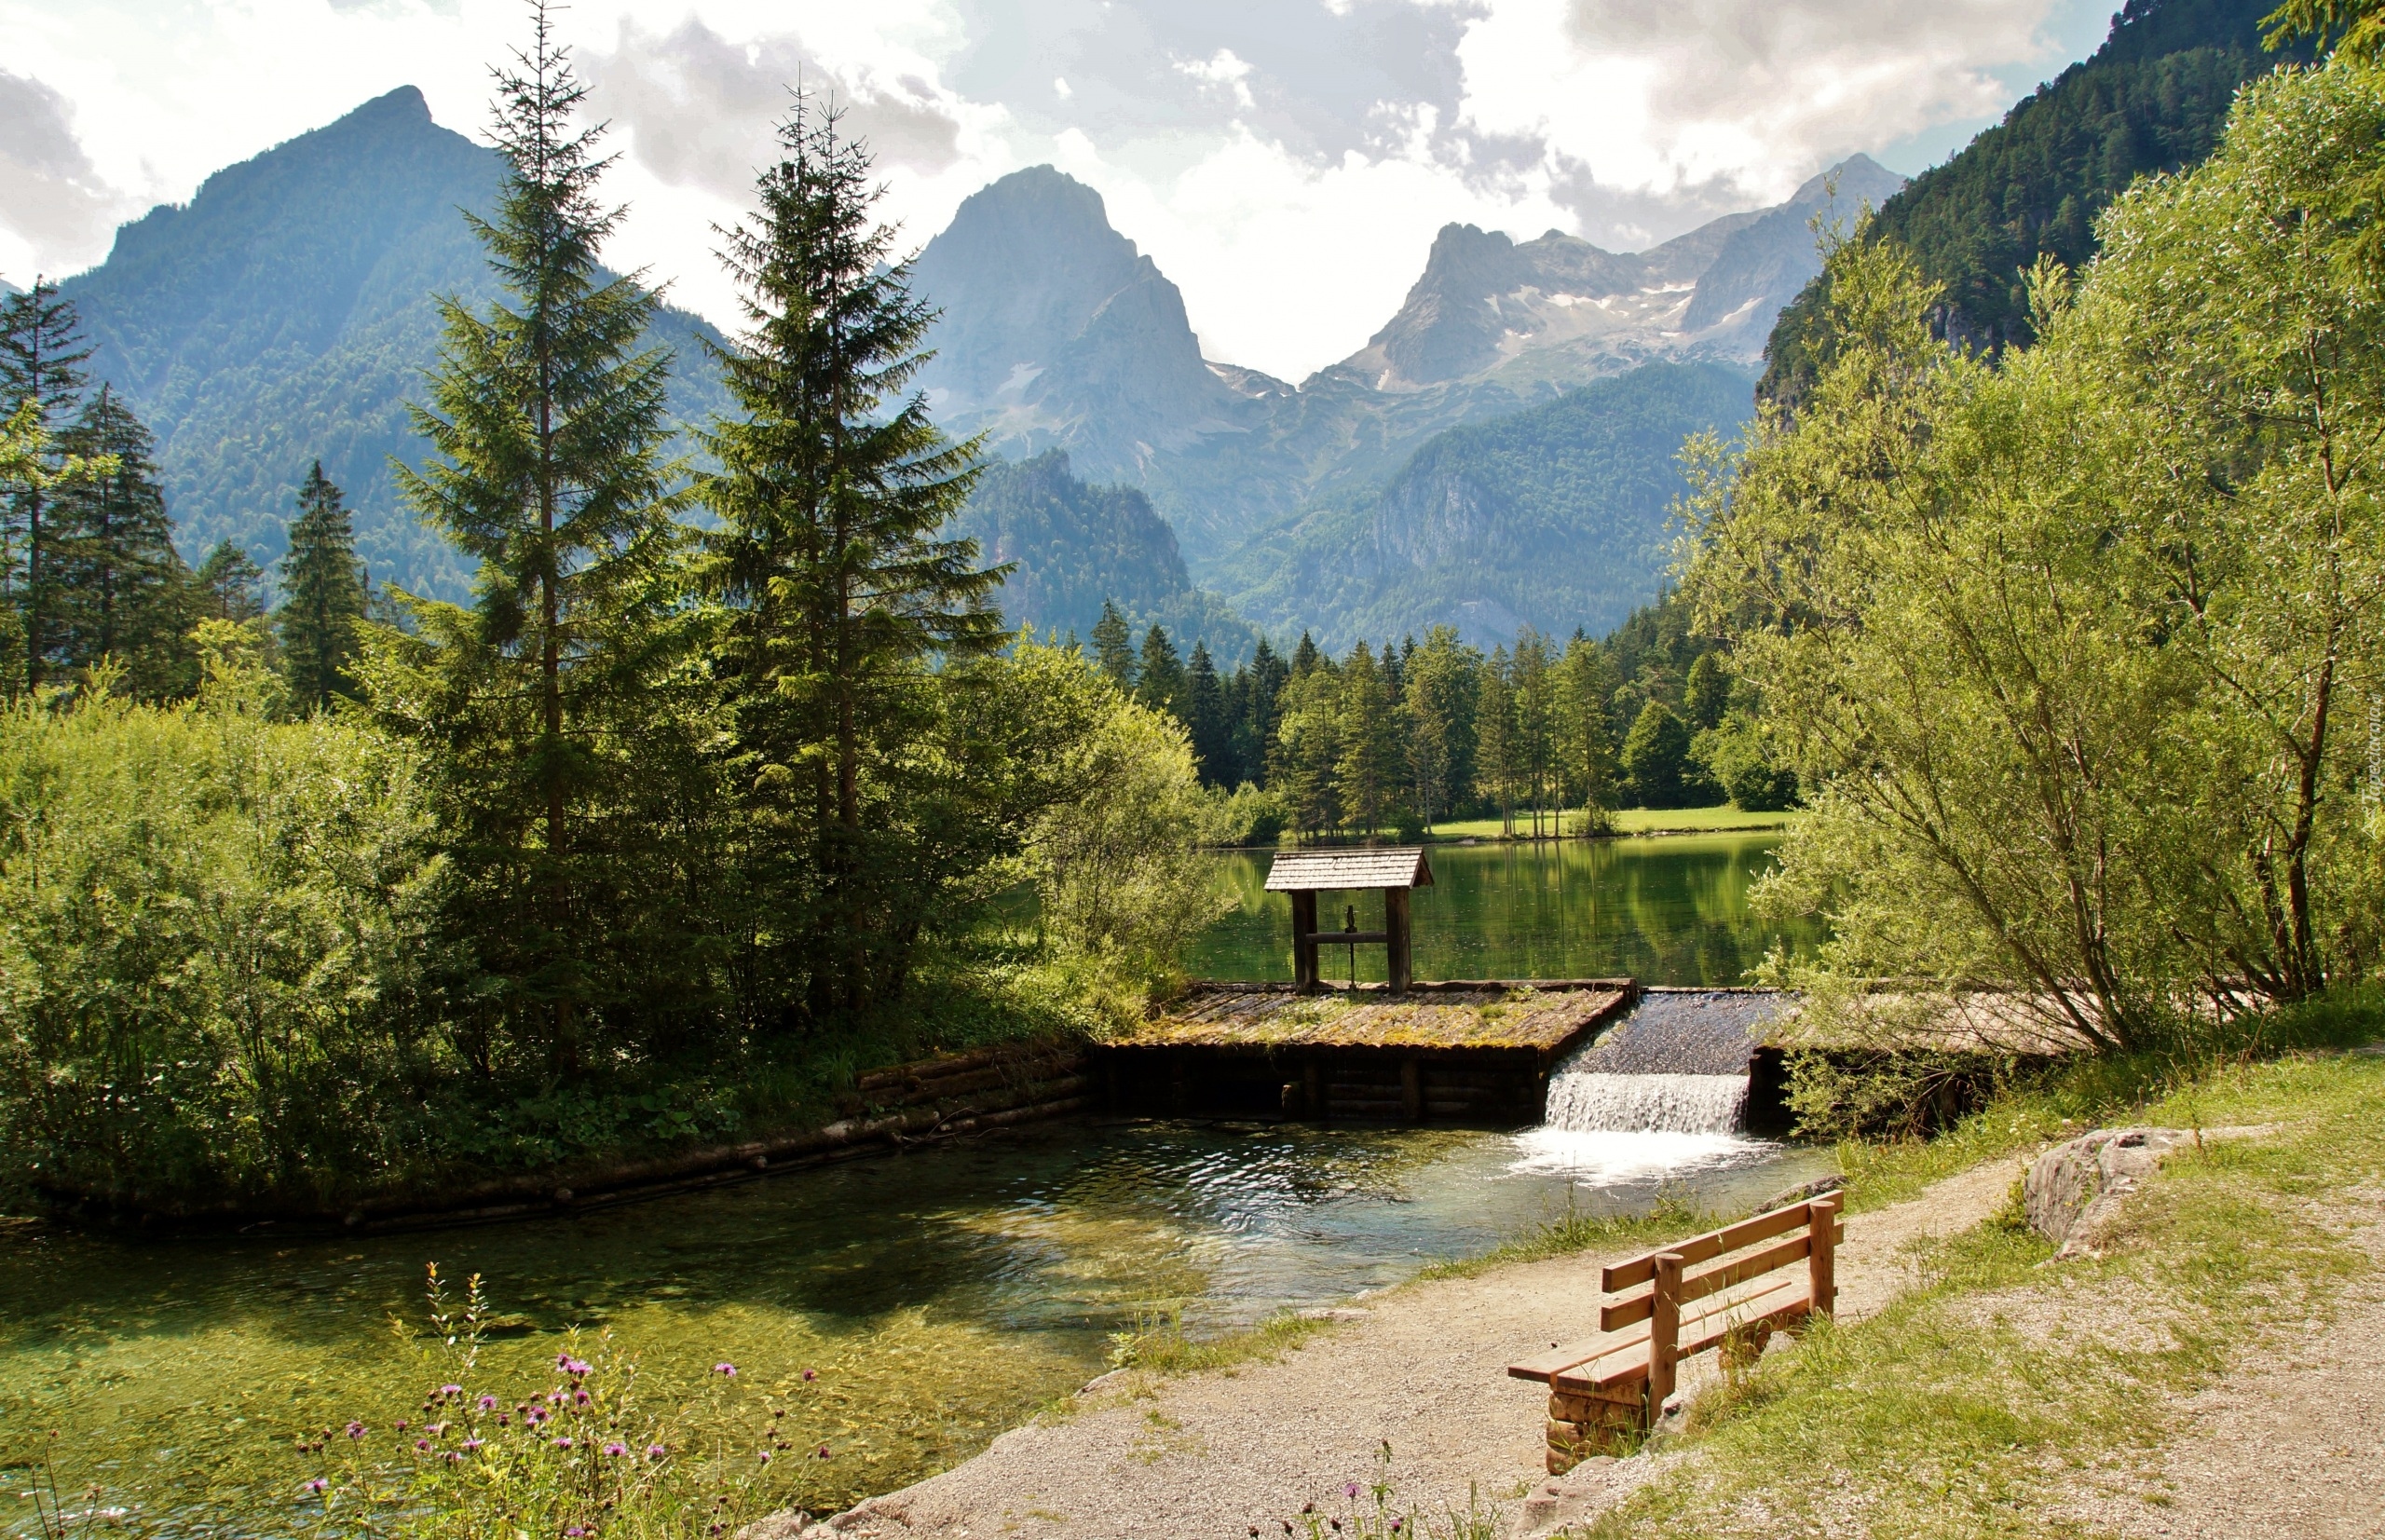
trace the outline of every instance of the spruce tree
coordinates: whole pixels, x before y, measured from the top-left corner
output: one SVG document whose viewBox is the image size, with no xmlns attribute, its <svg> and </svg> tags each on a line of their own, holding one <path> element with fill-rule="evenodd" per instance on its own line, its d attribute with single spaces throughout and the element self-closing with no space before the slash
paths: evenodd
<svg viewBox="0 0 2385 1540">
<path fill-rule="evenodd" d="M 207 618 L 239 623 L 254 621 L 264 615 L 264 602 L 261 591 L 264 574 L 245 550 L 226 538 L 211 549 L 195 573 L 199 606 Z"/>
<path fill-rule="evenodd" d="M 1236 783 L 1237 767 L 1233 756 L 1232 723 L 1229 717 L 1225 689 L 1204 640 L 1196 641 L 1185 675 L 1182 715 L 1187 725 L 1204 784 L 1232 788 Z"/>
<path fill-rule="evenodd" d="M 1138 699 L 1152 709 L 1183 716 L 1180 704 L 1185 686 L 1182 661 L 1162 627 L 1154 623 L 1146 634 L 1140 651 L 1136 691 Z"/>
<path fill-rule="evenodd" d="M 57 440 L 62 453 L 96 464 L 95 470 L 60 487 L 52 503 L 54 583 L 48 629 L 53 640 L 52 666 L 84 671 L 106 657 L 122 663 L 128 687 L 140 699 L 162 699 L 183 694 L 196 684 L 195 658 L 184 635 L 198 608 L 188 569 L 172 544 L 170 522 L 155 459 L 155 437 L 104 384 Z"/>
<path fill-rule="evenodd" d="M 1700 654 L 1689 670 L 1683 690 L 1683 714 L 1692 732 L 1712 729 L 1720 723 L 1728 707 L 1731 681 L 1719 654 L 1710 650 Z"/>
<path fill-rule="evenodd" d="M 585 91 L 553 36 L 546 0 L 535 0 L 531 46 L 497 73 L 492 133 L 505 170 L 492 218 L 464 217 L 485 250 L 500 293 L 483 314 L 445 298 L 441 361 L 414 420 L 433 452 L 419 474 L 400 468 L 401 490 L 418 514 L 480 564 L 470 611 L 410 600 L 424 645 L 399 650 L 423 673 L 392 689 L 391 719 L 460 745 L 445 761 L 455 803 L 450 811 L 477 894 L 494 910 L 479 920 L 484 966 L 510 986 L 505 1009 L 517 1023 L 544 1019 L 550 1066 L 567 1074 L 579 1069 L 583 1009 L 598 993 L 596 970 L 617 956 L 592 894 L 617 877 L 600 850 L 577 850 L 578 825 L 599 815 L 601 793 L 626 775 L 606 748 L 602 729 L 644 718 L 677 531 L 665 404 L 668 349 L 641 347 L 658 301 L 631 278 L 606 278 L 598 252 L 622 215 L 598 202 L 601 127 L 574 127 Z M 419 689 L 431 699 L 425 708 L 395 698 Z M 604 914 L 639 920 L 628 901 Z"/>
<path fill-rule="evenodd" d="M 779 159 L 758 174 L 750 221 L 724 232 L 723 261 L 738 286 L 745 324 L 718 357 L 741 416 L 715 423 L 702 436 L 720 469 L 700 479 L 700 496 L 721 522 L 705 542 L 702 581 L 729 613 L 717 664 L 729 682 L 742 749 L 755 766 L 751 779 L 784 840 L 808 836 L 815 892 L 808 900 L 811 954 L 802 987 L 812 1011 L 856 1008 L 900 987 L 924 885 L 906 881 L 893 823 L 904 761 L 935 710 L 934 660 L 990 652 L 1003 636 L 989 596 L 1008 568 L 978 569 L 976 542 L 937 538 L 974 483 L 976 444 L 947 442 L 911 387 L 934 312 L 909 293 L 907 264 L 891 259 L 894 232 L 875 219 L 876 187 L 866 149 L 800 93 L 777 135 Z"/>
<path fill-rule="evenodd" d="M 1256 645 L 1242 691 L 1241 711 L 1235 722 L 1235 756 L 1246 775 L 1262 786 L 1272 784 L 1270 766 L 1280 713 L 1279 703 L 1290 672 L 1263 636 Z"/>
<path fill-rule="evenodd" d="M 1499 807 L 1503 835 L 1514 835 L 1514 809 L 1521 772 L 1516 695 L 1509 661 L 1504 647 L 1497 647 L 1480 670 L 1476 709 L 1476 774 L 1480 795 Z"/>
<path fill-rule="evenodd" d="M 1339 754 L 1336 768 L 1340 803 L 1346 822 L 1370 838 L 1398 820 L 1401 805 L 1399 794 L 1404 756 L 1397 701 L 1388 693 L 1383 674 L 1366 642 L 1357 643 L 1341 669 Z"/>
<path fill-rule="evenodd" d="M 289 526 L 289 549 L 280 565 L 283 602 L 275 618 L 293 703 L 301 711 L 318 710 L 335 697 L 353 697 L 356 691 L 350 670 L 360 646 L 358 624 L 368 613 L 366 570 L 355 555 L 352 523 L 340 488 L 325 477 L 320 460 L 314 462 L 297 496 L 298 516 Z"/>
<path fill-rule="evenodd" d="M 30 408 L 32 429 L 42 442 L 49 443 L 88 383 L 83 366 L 93 349 L 79 337 L 79 323 L 72 304 L 58 298 L 55 285 L 37 276 L 33 286 L 0 303 L 0 410 L 11 415 Z M 58 643 L 53 632 L 59 579 L 57 534 L 50 518 L 51 486 L 62 470 L 60 448 L 45 447 L 35 457 L 35 463 L 7 484 L 5 523 L 0 523 L 0 592 L 17 619 L 25 688 L 39 688 Z"/>
<path fill-rule="evenodd" d="M 1137 684 L 1138 671 L 1128 625 L 1113 602 L 1105 599 L 1100 616 L 1091 632 L 1097 667 L 1123 690 L 1132 691 Z"/>
</svg>

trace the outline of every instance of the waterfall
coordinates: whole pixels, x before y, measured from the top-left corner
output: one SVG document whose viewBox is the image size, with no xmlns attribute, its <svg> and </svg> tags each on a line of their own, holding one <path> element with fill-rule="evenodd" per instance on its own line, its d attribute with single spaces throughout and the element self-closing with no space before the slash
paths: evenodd
<svg viewBox="0 0 2385 1540">
<path fill-rule="evenodd" d="M 1546 1126 L 1567 1132 L 1652 1131 L 1728 1135 L 1738 1131 L 1749 1083 L 1747 1074 L 1644 1073 L 1608 1073 L 1561 1070 L 1550 1083 L 1546 1108 Z"/>
</svg>

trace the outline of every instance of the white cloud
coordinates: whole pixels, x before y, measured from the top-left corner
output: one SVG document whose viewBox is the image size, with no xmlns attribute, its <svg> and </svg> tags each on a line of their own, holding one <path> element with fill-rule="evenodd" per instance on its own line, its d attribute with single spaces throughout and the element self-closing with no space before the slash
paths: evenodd
<svg viewBox="0 0 2385 1540">
<path fill-rule="evenodd" d="M 1529 236 L 1556 225 L 1618 246 L 1663 238 L 1725 210 L 1772 201 L 1832 160 L 1996 113 L 2013 96 L 2015 73 L 2050 65 L 2047 20 L 2106 0 L 579 0 L 559 18 L 626 150 L 608 190 L 634 208 L 610 256 L 674 282 L 674 298 L 727 320 L 734 311 L 710 255 L 712 225 L 735 220 L 791 73 L 832 82 L 877 148 L 906 245 L 923 243 L 971 191 L 1010 170 L 1050 159 L 1098 187 L 1118 224 L 1178 282 L 1212 356 L 1297 377 L 1354 349 L 1396 308 L 1440 224 L 1458 219 Z M 487 66 L 521 39 L 520 0 L 0 0 L 10 72 L 56 96 L 19 139 L 0 91 L 0 257 L 65 271 L 103 253 L 105 222 L 153 201 L 187 198 L 203 177 L 404 83 L 421 86 L 441 123 L 476 134 L 486 121 Z"/>
</svg>

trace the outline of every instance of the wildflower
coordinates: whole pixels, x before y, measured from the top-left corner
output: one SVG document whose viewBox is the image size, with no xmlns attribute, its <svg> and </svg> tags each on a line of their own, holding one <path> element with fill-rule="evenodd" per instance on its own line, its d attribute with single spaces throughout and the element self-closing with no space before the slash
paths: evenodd
<svg viewBox="0 0 2385 1540">
<path fill-rule="evenodd" d="M 363 1424 L 352 1421 L 346 1425 L 345 1433 L 352 1440 L 359 1439 L 363 1437 L 367 1429 Z"/>
<path fill-rule="evenodd" d="M 559 1352 L 556 1360 L 556 1367 L 560 1370 L 567 1370 L 572 1361 L 571 1356 L 567 1352 Z"/>
<path fill-rule="evenodd" d="M 318 1477 L 305 1483 L 305 1490 L 315 1494 L 320 1494 L 327 1491 L 329 1483 L 325 1479 Z"/>
<path fill-rule="evenodd" d="M 494 1411 L 498 1405 L 497 1398 L 492 1395 L 484 1394 L 478 1399 L 477 1403 L 478 1409 L 484 1411 Z"/>
<path fill-rule="evenodd" d="M 625 1455 L 629 1452 L 626 1445 L 618 1441 L 610 1441 L 603 1446 L 603 1453 L 610 1457 L 618 1457 Z"/>
<path fill-rule="evenodd" d="M 722 1362 L 714 1365 L 714 1371 L 725 1377 L 734 1378 L 738 1371 L 733 1363 Z"/>
<path fill-rule="evenodd" d="M 816 1378 L 816 1370 L 808 1368 L 801 1372 L 801 1380 L 806 1383 L 812 1383 Z"/>
<path fill-rule="evenodd" d="M 511 1424 L 509 1415 L 501 1412 L 497 1419 L 497 1426 L 502 1427 L 509 1427 Z"/>
<path fill-rule="evenodd" d="M 661 1443 L 650 1444 L 647 1451 L 647 1457 L 654 1460 L 659 1460 L 664 1457 L 667 1452 L 666 1446 Z"/>
<path fill-rule="evenodd" d="M 759 1451 L 758 1456 L 760 1463 L 767 1464 L 772 1459 L 771 1451 L 764 1450 Z"/>
<path fill-rule="evenodd" d="M 590 1404 L 592 1397 L 590 1393 L 584 1389 L 579 1389 L 574 1394 L 574 1401 L 576 1405 L 584 1406 Z"/>
<path fill-rule="evenodd" d="M 1395 1534 L 1401 1533 L 1402 1527 L 1402 1520 L 1395 1517 L 1390 1522 L 1390 1532 Z"/>
<path fill-rule="evenodd" d="M 570 1450 L 573 1446 L 573 1438 L 567 1437 L 559 1437 L 552 1440 L 552 1447 L 560 1450 Z"/>
<path fill-rule="evenodd" d="M 402 1436 L 408 1429 L 409 1424 L 403 1420 L 400 1420 L 394 1425 L 395 1431 Z"/>
<path fill-rule="evenodd" d="M 450 1383 L 441 1386 L 438 1393 L 442 1398 L 456 1397 L 463 1395 L 463 1388 L 458 1384 Z"/>
<path fill-rule="evenodd" d="M 723 1532 L 724 1526 L 717 1521 L 709 1526 L 707 1533 L 710 1535 L 720 1535 Z"/>
<path fill-rule="evenodd" d="M 415 1446 L 418 1451 L 427 1452 L 432 1448 L 429 1438 L 416 1438 Z"/>
<path fill-rule="evenodd" d="M 829 1445 L 824 1443 L 818 1449 L 816 1458 L 826 1460 L 832 1458 Z"/>
<path fill-rule="evenodd" d="M 1355 1499 L 1359 1492 L 1359 1484 L 1354 1480 L 1345 1483 L 1344 1492 L 1345 1498 Z"/>
<path fill-rule="evenodd" d="M 1329 1520 L 1330 1528 L 1337 1532 L 1341 1531 L 1342 1527 L 1342 1520 L 1336 1518 Z"/>
<path fill-rule="evenodd" d="M 461 1446 L 462 1450 L 468 1452 L 477 1451 L 484 1447 L 484 1441 L 476 1438 L 465 1439 Z"/>
<path fill-rule="evenodd" d="M 566 1528 L 564 1532 L 565 1536 L 569 1540 L 578 1540 L 588 1533 L 584 1527 L 575 1525 Z"/>
</svg>

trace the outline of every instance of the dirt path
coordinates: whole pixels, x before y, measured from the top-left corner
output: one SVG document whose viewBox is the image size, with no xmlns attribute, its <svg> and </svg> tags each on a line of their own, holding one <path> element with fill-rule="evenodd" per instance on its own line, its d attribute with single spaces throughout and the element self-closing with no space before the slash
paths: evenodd
<svg viewBox="0 0 2385 1540">
<path fill-rule="evenodd" d="M 1479 1276 L 1414 1285 L 1370 1300 L 1365 1314 L 1274 1363 L 1093 1392 L 1073 1417 L 1043 1420 L 1002 1436 L 980 1456 L 943 1475 L 865 1504 L 837 1520 L 847 1534 L 875 1537 L 1000 1535 L 1032 1540 L 1243 1535 L 1252 1525 L 1271 1533 L 1306 1503 L 1339 1507 L 1345 1482 L 1372 1480 L 1377 1449 L 1390 1441 L 1390 1474 L 1403 1504 L 1464 1509 L 1473 1490 L 1512 1517 L 1543 1482 L 1545 1390 L 1504 1376 L 1505 1364 L 1563 1340 L 1580 1338 L 1601 1299 L 1598 1272 L 1623 1252 L 1508 1266 Z M 1909 1203 L 1850 1218 L 1839 1267 L 1843 1313 L 1874 1311 L 1914 1275 L 1903 1251 L 1914 1239 L 1956 1233 L 2001 1206 L 2017 1168 L 2006 1161 L 1953 1178 Z M 1655 1462 L 1640 1459 L 1596 1472 L 1601 1485 L 1648 1472 Z"/>
<path fill-rule="evenodd" d="M 2140 1481 L 2072 1506 L 2070 1514 L 2098 1530 L 2140 1540 L 2368 1540 L 2385 1536 L 2385 1276 L 2372 1273 L 2346 1294 L 2328 1321 L 2310 1323 L 2287 1338 L 2267 1343 L 2240 1370 L 2186 1405 L 2189 1431 L 2167 1446 L 2155 1468 Z M 2385 1192 L 2343 1195 L 2366 1202 L 2343 1213 L 2356 1243 L 2385 1265 Z"/>
</svg>

